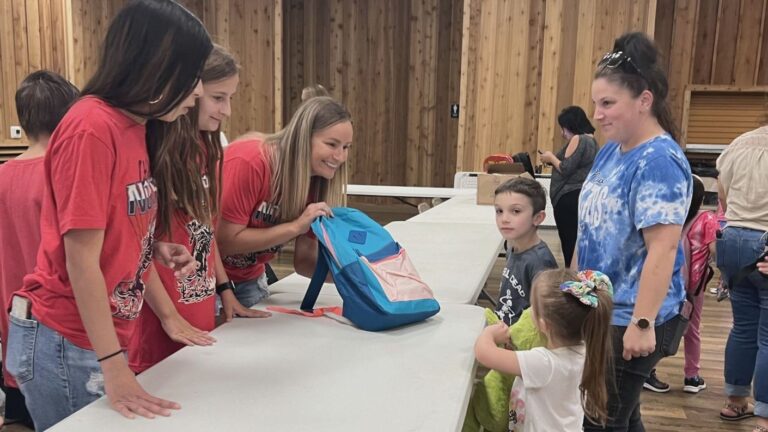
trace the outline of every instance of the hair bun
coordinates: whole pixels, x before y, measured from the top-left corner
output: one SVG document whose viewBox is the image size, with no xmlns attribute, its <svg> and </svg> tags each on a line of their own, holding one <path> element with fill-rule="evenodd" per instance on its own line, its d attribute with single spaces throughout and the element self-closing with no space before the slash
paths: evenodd
<svg viewBox="0 0 768 432">
<path fill-rule="evenodd" d="M 631 32 L 623 35 L 615 40 L 613 50 L 614 52 L 621 51 L 625 53 L 641 69 L 646 70 L 651 69 L 656 66 L 658 58 L 658 52 L 653 41 L 644 33 L 640 32 Z"/>
<path fill-rule="evenodd" d="M 315 84 L 310 86 L 309 86 L 302 89 L 301 102 L 305 102 L 310 99 L 317 97 L 330 97 L 330 94 L 325 87 L 320 84 Z"/>
</svg>

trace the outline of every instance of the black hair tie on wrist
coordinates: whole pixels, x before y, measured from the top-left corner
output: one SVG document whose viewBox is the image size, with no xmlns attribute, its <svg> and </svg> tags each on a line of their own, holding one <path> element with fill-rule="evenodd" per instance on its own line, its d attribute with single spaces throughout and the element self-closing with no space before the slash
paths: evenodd
<svg viewBox="0 0 768 432">
<path fill-rule="evenodd" d="M 119 350 L 111 354 L 105 356 L 98 359 L 96 360 L 100 363 L 101 362 L 109 359 L 123 353 L 125 351 L 122 349 Z"/>
</svg>

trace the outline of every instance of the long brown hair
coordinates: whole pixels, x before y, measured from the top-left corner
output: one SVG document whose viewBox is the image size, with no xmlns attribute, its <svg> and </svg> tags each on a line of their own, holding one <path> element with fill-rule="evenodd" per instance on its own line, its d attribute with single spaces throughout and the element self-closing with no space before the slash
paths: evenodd
<svg viewBox="0 0 768 432">
<path fill-rule="evenodd" d="M 345 205 L 345 188 L 347 180 L 347 163 L 342 164 L 332 181 L 311 174 L 311 139 L 316 132 L 345 121 L 351 121 L 351 115 L 343 105 L 329 96 L 310 97 L 302 103 L 284 129 L 264 138 L 272 172 L 271 196 L 274 204 L 278 206 L 281 221 L 292 221 L 300 216 L 306 207 L 308 195 L 312 202 L 325 201 L 331 206 Z"/>
<path fill-rule="evenodd" d="M 580 388 L 582 403 L 586 416 L 592 421 L 604 425 L 607 419 L 607 407 L 608 395 L 606 381 L 606 372 L 611 364 L 611 333 L 612 295 L 608 290 L 598 286 L 595 291 L 598 298 L 596 307 L 585 305 L 573 295 L 560 289 L 563 283 L 570 281 L 580 281 L 578 274 L 570 269 L 557 269 L 541 272 L 533 281 L 533 310 L 536 317 L 545 320 L 551 333 L 551 337 L 567 345 L 575 345 L 583 341 L 586 347 L 583 373 Z"/>
<path fill-rule="evenodd" d="M 158 207 L 157 226 L 158 236 L 169 232 L 172 219 L 177 209 L 182 209 L 188 216 L 210 225 L 213 217 L 219 213 L 220 190 L 223 155 L 219 131 L 200 131 L 198 125 L 199 103 L 192 109 L 173 123 L 158 122 L 152 126 L 157 128 L 158 138 L 150 140 L 150 154 L 153 177 L 158 187 Z M 200 78 L 204 84 L 226 79 L 238 74 L 239 67 L 233 56 L 219 45 L 214 45 Z M 208 180 L 206 186 L 200 174 L 204 172 Z"/>
</svg>

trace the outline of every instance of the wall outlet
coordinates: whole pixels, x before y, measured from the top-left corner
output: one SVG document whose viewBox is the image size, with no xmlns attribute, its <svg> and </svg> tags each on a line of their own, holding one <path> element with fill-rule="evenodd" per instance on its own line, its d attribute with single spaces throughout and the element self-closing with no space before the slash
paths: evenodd
<svg viewBox="0 0 768 432">
<path fill-rule="evenodd" d="M 13 139 L 21 139 L 22 137 L 22 128 L 19 126 L 11 126 L 10 129 L 10 138 Z"/>
</svg>

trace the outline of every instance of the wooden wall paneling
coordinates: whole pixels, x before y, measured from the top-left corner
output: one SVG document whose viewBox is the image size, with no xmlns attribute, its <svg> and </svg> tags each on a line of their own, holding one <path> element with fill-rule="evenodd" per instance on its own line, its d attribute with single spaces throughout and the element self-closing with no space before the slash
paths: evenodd
<svg viewBox="0 0 768 432">
<path fill-rule="evenodd" d="M 291 115 L 295 109 L 298 100 L 300 96 L 298 88 L 299 83 L 303 84 L 303 46 L 304 42 L 303 33 L 304 26 L 302 25 L 304 9 L 304 2 L 300 0 L 287 0 L 284 4 L 285 20 L 284 29 L 285 27 L 283 46 L 284 53 L 283 57 L 285 60 L 283 67 L 283 74 L 284 80 L 287 84 L 283 94 L 284 95 L 283 114 L 286 119 L 290 119 Z"/>
<path fill-rule="evenodd" d="M 597 5 L 593 31 L 594 31 L 592 55 L 593 55 L 592 70 L 594 72 L 596 65 L 606 53 L 612 50 L 614 41 L 621 34 L 616 34 L 613 27 L 613 20 L 612 11 L 616 4 L 611 0 L 598 0 Z"/>
<path fill-rule="evenodd" d="M 358 162 L 364 160 L 364 155 L 368 152 L 374 153 L 374 149 L 370 148 L 373 144 L 366 132 L 367 118 L 364 101 L 367 96 L 362 93 L 364 88 L 361 82 L 364 76 L 365 67 L 363 54 L 366 48 L 364 45 L 368 35 L 364 31 L 367 25 L 365 19 L 365 10 L 363 2 L 356 2 L 344 1 L 344 31 L 343 35 L 345 46 L 343 54 L 343 64 L 346 68 L 341 91 L 338 95 L 347 106 L 355 120 L 356 130 L 355 140 L 357 144 L 348 160 L 350 176 L 350 182 L 356 182 L 369 174 L 365 169 L 365 165 Z M 362 97 L 363 103 L 359 102 Z M 371 158 L 375 160 L 375 155 Z"/>
<path fill-rule="evenodd" d="M 255 70 L 250 64 L 248 55 L 252 48 L 244 35 L 248 33 L 246 29 L 246 0 L 230 0 L 229 5 L 229 14 L 228 21 L 231 29 L 238 29 L 233 37 L 216 32 L 219 38 L 228 41 L 228 48 L 237 59 L 241 66 L 240 73 L 240 83 L 232 102 L 232 113 L 228 123 L 229 128 L 227 132 L 230 141 L 235 139 L 244 132 L 245 127 L 249 122 L 249 112 L 257 102 L 252 91 L 253 84 L 252 77 L 256 74 L 263 73 L 260 66 Z M 273 132 L 269 129 L 259 129 L 256 124 L 252 124 L 250 128 L 255 131 L 266 132 Z"/>
<path fill-rule="evenodd" d="M 671 47 L 668 77 L 670 91 L 668 98 L 673 117 L 677 125 L 681 125 L 685 86 L 690 82 L 692 67 L 692 54 L 695 50 L 694 46 L 696 30 L 696 18 L 698 10 L 698 0 L 677 0 L 675 7 L 675 18 L 672 38 L 674 42 Z"/>
<path fill-rule="evenodd" d="M 27 74 L 29 70 L 29 52 L 27 40 L 28 30 L 26 15 L 26 5 L 24 0 L 12 0 L 12 19 L 14 31 L 14 49 L 17 54 L 15 57 L 15 82 L 14 87 L 18 85 L 24 78 Z M 39 55 L 39 49 L 37 54 Z"/>
<path fill-rule="evenodd" d="M 459 96 L 460 104 L 459 125 L 457 141 L 457 150 L 456 171 L 465 171 L 474 169 L 474 160 L 475 138 L 474 134 L 476 117 L 477 73 L 479 38 L 479 29 L 482 0 L 464 0 L 462 22 L 461 61 L 460 84 Z"/>
<path fill-rule="evenodd" d="M 502 75 L 502 79 L 507 82 L 507 103 L 505 108 L 508 120 L 501 124 L 505 129 L 505 147 L 511 153 L 516 153 L 520 151 L 530 152 L 533 160 L 536 154 L 535 149 L 536 143 L 528 139 L 526 115 L 528 78 L 529 71 L 530 37 L 531 2 L 527 0 L 517 2 L 510 2 L 511 22 L 510 27 L 511 31 L 507 40 L 508 47 L 510 41 L 515 41 L 507 55 L 510 61 L 508 76 Z"/>
<path fill-rule="evenodd" d="M 329 65 L 330 69 L 326 85 L 329 91 L 333 92 L 341 90 L 344 69 L 343 60 L 344 41 L 343 34 L 344 19 L 343 12 L 343 0 L 331 0 L 329 15 L 330 23 Z"/>
<path fill-rule="evenodd" d="M 406 138 L 407 145 L 405 151 L 406 167 L 405 178 L 406 184 L 418 184 L 421 180 L 422 175 L 431 176 L 430 167 L 422 162 L 428 152 L 426 136 L 432 132 L 428 128 L 427 120 L 429 107 L 432 103 L 430 91 L 429 68 L 427 64 L 432 50 L 431 43 L 432 26 L 434 19 L 434 4 L 427 0 L 415 0 L 410 2 L 409 31 L 410 37 L 409 56 L 408 103 L 407 131 Z M 377 76 L 377 80 L 382 78 Z"/>
<path fill-rule="evenodd" d="M 4 101 L 4 114 L 1 133 L 3 138 L 4 145 L 11 145 L 8 127 L 14 124 L 18 124 L 15 108 L 14 99 L 15 92 L 18 82 L 16 79 L 16 56 L 20 56 L 23 54 L 16 51 L 14 44 L 14 35 L 13 6 L 11 0 L 3 0 L 0 3 L 0 27 L 3 31 L 0 35 L 0 50 L 3 56 L 0 65 L 0 69 L 3 87 L 2 92 L 2 98 Z M 12 142 L 18 143 L 18 139 Z"/>
<path fill-rule="evenodd" d="M 759 58 L 758 71 L 756 81 L 756 85 L 768 85 L 768 12 L 768 4 L 764 9 L 762 31 L 760 35 L 761 43 L 760 60 Z"/>
<path fill-rule="evenodd" d="M 463 24 L 464 3 L 470 0 L 452 0 L 452 7 L 450 35 L 451 41 L 451 58 L 449 70 L 449 97 L 448 104 L 460 103 L 460 91 L 462 66 Z M 455 118 L 447 117 L 449 124 L 444 141 L 446 145 L 445 153 L 446 157 L 444 172 L 444 180 L 442 184 L 448 187 L 452 186 L 455 173 L 455 166 L 459 157 L 458 147 L 459 119 Z M 459 105 L 460 112 L 466 108 Z M 451 108 L 447 106 L 449 113 Z"/>
<path fill-rule="evenodd" d="M 276 101 L 280 96 L 275 91 L 278 81 L 275 76 L 274 54 L 275 30 L 275 0 L 219 0 L 229 2 L 226 6 L 207 19 L 225 26 L 224 28 L 211 30 L 218 40 L 227 42 L 229 48 L 241 64 L 239 89 L 233 100 L 233 112 L 229 125 L 229 138 L 234 138 L 250 130 L 270 133 L 275 131 L 276 123 L 275 107 L 279 105 Z M 209 30 L 212 25 L 208 22 Z"/>
<path fill-rule="evenodd" d="M 24 33 L 19 35 L 20 38 L 25 39 L 27 48 L 28 58 L 28 63 L 27 68 L 23 73 L 24 77 L 31 71 L 42 69 L 44 64 L 41 51 L 41 39 L 42 35 L 40 23 L 41 13 L 39 9 L 39 5 L 37 0 L 31 0 L 23 3 L 25 7 L 23 19 L 26 28 Z"/>
<path fill-rule="evenodd" d="M 397 144 L 383 139 L 386 124 L 389 117 L 390 107 L 386 106 L 386 85 L 372 85 L 377 82 L 390 82 L 391 77 L 385 76 L 387 51 L 391 48 L 385 29 L 389 12 L 393 12 L 393 8 L 389 8 L 382 2 L 367 4 L 367 12 L 360 16 L 368 22 L 364 30 L 367 34 L 367 53 L 364 64 L 365 70 L 363 77 L 368 77 L 370 81 L 364 86 L 364 94 L 367 94 L 367 103 L 361 101 L 360 105 L 370 113 L 365 127 L 368 138 L 365 142 L 369 143 L 376 155 L 376 159 L 366 159 L 365 169 L 370 175 L 368 183 L 379 184 L 394 184 L 390 178 L 393 173 L 392 168 L 396 168 L 397 162 L 395 158 L 391 157 L 392 146 Z M 406 166 L 410 165 L 410 159 L 414 157 L 413 151 L 418 149 L 413 149 L 408 146 L 402 154 L 406 154 Z"/>
<path fill-rule="evenodd" d="M 695 37 L 695 49 L 693 53 L 691 83 L 698 84 L 708 84 L 711 78 L 714 58 L 715 42 L 719 4 L 719 0 L 699 0 L 699 11 L 697 19 L 697 29 Z"/>
<path fill-rule="evenodd" d="M 629 24 L 629 28 L 638 30 L 646 28 L 646 15 L 648 7 L 648 2 L 644 0 L 629 0 L 628 15 Z"/>
<path fill-rule="evenodd" d="M 735 56 L 733 79 L 733 83 L 738 86 L 749 85 L 754 85 L 756 81 L 757 71 L 759 64 L 760 46 L 761 38 L 760 38 L 766 1 L 764 0 L 741 0 L 741 5 Z"/>
<path fill-rule="evenodd" d="M 493 77 L 494 73 L 493 62 L 497 40 L 494 25 L 498 12 L 498 2 L 494 0 L 490 1 L 483 0 L 480 19 L 480 37 L 479 56 L 477 64 L 478 72 L 477 76 L 478 86 L 476 95 L 477 101 L 476 109 L 477 113 L 477 122 L 475 130 L 473 143 L 475 151 L 474 158 L 472 162 L 473 167 L 481 166 L 482 161 L 492 147 L 492 131 L 493 127 L 492 120 L 494 106 L 492 102 L 495 96 L 493 85 Z"/>
<path fill-rule="evenodd" d="M 670 56 L 672 41 L 672 35 L 674 23 L 674 14 L 675 0 L 658 0 L 656 5 L 657 7 L 657 13 L 655 19 L 655 23 L 654 40 L 662 56 L 661 63 L 663 70 L 668 71 L 669 69 Z"/>
<path fill-rule="evenodd" d="M 594 28 L 596 8 L 597 0 L 583 0 L 579 2 L 578 21 L 578 28 L 576 38 L 576 49 L 577 55 L 575 61 L 573 80 L 573 104 L 582 107 L 589 116 L 593 112 L 591 98 L 591 85 L 598 56 L 602 55 L 593 51 L 595 33 Z"/>
<path fill-rule="evenodd" d="M 39 40 L 40 58 L 41 64 L 62 74 L 66 73 L 63 69 L 58 69 L 58 65 L 55 63 L 53 55 L 54 40 L 60 44 L 64 42 L 63 37 L 54 39 L 54 36 L 60 36 L 55 34 L 55 28 L 53 27 L 52 18 L 51 4 L 50 0 L 35 0 L 37 4 L 39 16 Z"/>
<path fill-rule="evenodd" d="M 563 0 L 556 0 L 546 3 L 543 45 L 541 98 L 539 116 L 537 147 L 542 150 L 552 150 L 552 138 L 554 133 L 557 111 L 558 79 L 560 75 L 560 61 L 562 39 L 560 30 L 564 19 L 563 14 L 564 7 Z"/>
<path fill-rule="evenodd" d="M 736 0 L 720 0 L 719 4 L 717 34 L 715 48 L 715 57 L 712 78 L 709 83 L 715 84 L 730 85 L 734 83 L 734 67 L 736 47 L 738 32 L 738 22 L 740 14 L 740 1 Z"/>
<path fill-rule="evenodd" d="M 463 0 L 437 1 L 439 18 L 437 26 L 436 63 L 436 68 L 433 72 L 435 85 L 434 132 L 431 138 L 434 147 L 432 161 L 434 167 L 432 179 L 427 179 L 426 186 L 452 186 L 457 154 L 456 148 L 458 127 L 458 119 L 452 118 L 450 114 L 451 104 L 459 102 L 460 69 L 461 65 L 462 24 Z"/>
<path fill-rule="evenodd" d="M 537 146 L 538 127 L 540 102 L 542 72 L 541 68 L 543 52 L 541 48 L 544 36 L 545 4 L 538 0 L 530 0 L 530 5 L 528 23 L 528 51 L 525 75 L 526 83 L 524 119 L 525 135 L 524 142 L 528 144 L 529 148 Z"/>
<path fill-rule="evenodd" d="M 557 116 L 563 108 L 573 104 L 574 82 L 574 74 L 577 54 L 577 36 L 579 23 L 577 19 L 579 15 L 578 2 L 567 1 L 563 3 L 560 51 L 556 105 L 551 117 L 551 130 L 550 135 L 543 137 L 548 145 L 540 150 L 549 150 L 556 152 L 561 146 L 562 141 L 560 129 L 557 123 Z M 620 7 L 613 10 L 617 12 L 621 10 L 615 17 L 614 23 L 620 22 L 622 27 L 626 26 L 626 9 Z M 537 143 L 530 147 L 525 149 L 532 157 L 536 156 Z M 543 141 L 540 138 L 538 145 Z"/>
<path fill-rule="evenodd" d="M 522 146 L 525 86 L 525 59 L 527 55 L 526 43 L 528 32 L 526 20 L 528 6 L 525 1 L 517 2 L 507 1 L 500 3 L 495 26 L 505 30 L 497 32 L 494 51 L 492 84 L 489 89 L 488 97 L 493 105 L 491 124 L 492 128 L 490 146 L 486 147 L 484 156 L 499 151 L 506 153 L 516 153 Z M 520 45 L 510 42 L 515 40 L 520 41 Z"/>
<path fill-rule="evenodd" d="M 13 109 L 12 104 L 12 99 L 8 99 L 7 94 L 10 84 L 6 84 L 5 73 L 6 65 L 13 60 L 8 60 L 8 57 L 14 55 L 11 49 L 7 55 L 3 42 L 10 40 L 12 33 L 12 28 L 8 26 L 3 18 L 5 15 L 5 4 L 8 0 L 0 0 L 0 11 L 3 15 L 0 19 L 0 129 L 0 146 L 8 145 L 5 140 L 10 139 L 6 128 L 9 124 L 10 113 L 8 111 Z"/>
<path fill-rule="evenodd" d="M 274 130 L 280 130 L 283 126 L 283 109 L 282 104 L 283 100 L 282 96 L 283 88 L 283 59 L 282 55 L 283 31 L 283 0 L 273 0 L 272 6 L 273 18 L 272 45 L 268 44 L 267 47 L 272 47 L 273 59 L 272 58 L 273 72 L 273 90 L 272 94 L 273 108 L 273 118 Z"/>
<path fill-rule="evenodd" d="M 647 2 L 645 24 L 643 30 L 646 34 L 651 35 L 655 35 L 655 26 L 656 22 L 655 18 L 657 13 L 657 0 L 648 0 Z"/>
</svg>

